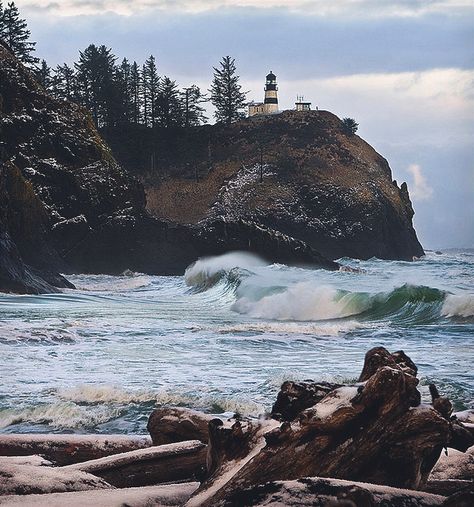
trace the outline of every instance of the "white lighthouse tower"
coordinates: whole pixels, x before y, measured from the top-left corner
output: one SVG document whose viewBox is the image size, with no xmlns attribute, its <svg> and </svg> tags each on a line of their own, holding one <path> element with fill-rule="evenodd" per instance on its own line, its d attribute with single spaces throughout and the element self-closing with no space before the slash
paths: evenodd
<svg viewBox="0 0 474 507">
<path fill-rule="evenodd" d="M 278 112 L 278 100 L 277 93 L 278 89 L 276 79 L 276 77 L 271 70 L 270 72 L 266 77 L 265 93 L 265 97 L 264 102 L 266 115 L 267 114 Z"/>
<path fill-rule="evenodd" d="M 278 90 L 276 78 L 275 74 L 271 71 L 266 77 L 266 81 L 264 90 L 265 92 L 264 102 L 252 102 L 248 104 L 249 110 L 249 116 L 262 115 L 277 113 L 279 111 L 278 106 L 278 98 L 277 94 Z"/>
</svg>

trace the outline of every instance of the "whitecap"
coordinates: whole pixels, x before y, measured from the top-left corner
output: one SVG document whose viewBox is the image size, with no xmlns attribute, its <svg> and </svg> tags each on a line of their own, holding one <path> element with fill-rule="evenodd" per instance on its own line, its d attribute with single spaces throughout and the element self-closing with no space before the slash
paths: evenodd
<svg viewBox="0 0 474 507">
<path fill-rule="evenodd" d="M 449 317 L 463 317 L 465 318 L 474 316 L 474 294 L 453 295 L 449 294 L 446 297 L 441 310 L 441 315 Z"/>
</svg>

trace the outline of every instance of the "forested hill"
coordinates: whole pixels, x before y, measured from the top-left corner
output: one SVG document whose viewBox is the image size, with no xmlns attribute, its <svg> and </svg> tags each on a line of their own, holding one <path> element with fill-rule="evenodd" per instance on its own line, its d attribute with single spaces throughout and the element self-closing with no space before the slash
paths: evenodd
<svg viewBox="0 0 474 507">
<path fill-rule="evenodd" d="M 147 191 L 148 209 L 158 217 L 184 224 L 198 223 L 211 219 L 244 220 L 263 225 L 302 240 L 328 257 L 335 259 L 340 257 L 402 259 L 410 260 L 424 254 L 412 224 L 413 211 L 406 184 L 399 185 L 393 180 L 388 162 L 360 137 L 347 130 L 344 123 L 332 113 L 325 111 L 296 112 L 287 111 L 280 114 L 243 119 L 230 125 L 220 124 L 180 129 L 152 129 L 140 126 L 102 130 L 115 155 L 128 170 L 139 176 Z"/>
<path fill-rule="evenodd" d="M 99 135 L 88 112 L 78 105 L 50 97 L 35 80 L 32 73 L 4 46 L 0 44 L 0 291 L 15 292 L 52 292 L 57 288 L 71 285 L 56 273 L 76 272 L 120 274 L 127 269 L 152 274 L 182 274 L 188 265 L 202 255 L 221 254 L 231 250 L 250 250 L 274 262 L 313 264 L 335 270 L 338 265 L 325 259 L 304 243 L 270 229 L 259 227 L 251 222 L 212 220 L 194 227 L 170 223 L 150 216 L 145 207 L 145 195 L 142 185 L 116 162 L 109 148 Z"/>
</svg>

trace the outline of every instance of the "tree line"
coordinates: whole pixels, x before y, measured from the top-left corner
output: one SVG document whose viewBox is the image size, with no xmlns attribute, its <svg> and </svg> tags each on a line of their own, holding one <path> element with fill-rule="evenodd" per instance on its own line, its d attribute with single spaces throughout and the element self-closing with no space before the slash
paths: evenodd
<svg viewBox="0 0 474 507">
<path fill-rule="evenodd" d="M 130 124 L 166 128 L 198 126 L 206 122 L 204 103 L 211 102 L 215 108 L 214 118 L 219 122 L 230 123 L 244 116 L 243 111 L 246 101 L 246 93 L 242 92 L 237 73 L 234 59 L 228 56 L 224 57 L 214 71 L 213 81 L 207 95 L 195 84 L 181 89 L 169 76 L 160 76 L 155 58 L 152 54 L 142 65 L 125 58 L 120 61 L 107 46 L 92 44 L 79 53 L 79 59 L 71 66 L 66 63 L 51 69 L 45 60 L 40 61 L 34 54 L 36 42 L 31 42 L 26 20 L 22 19 L 14 2 L 9 2 L 5 8 L 0 0 L 0 37 L 17 57 L 32 69 L 40 83 L 50 94 L 59 99 L 72 101 L 88 109 L 96 125 L 100 128 Z"/>
</svg>

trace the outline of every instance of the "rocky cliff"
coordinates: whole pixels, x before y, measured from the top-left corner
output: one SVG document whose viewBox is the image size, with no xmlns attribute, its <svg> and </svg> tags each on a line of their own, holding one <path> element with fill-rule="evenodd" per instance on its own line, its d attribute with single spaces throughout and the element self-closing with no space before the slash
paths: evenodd
<svg viewBox="0 0 474 507">
<path fill-rule="evenodd" d="M 74 104 L 53 99 L 38 85 L 30 73 L 4 46 L 0 46 L 0 290 L 18 292 L 47 292 L 70 285 L 58 272 L 120 273 L 127 269 L 154 274 L 179 274 L 198 257 L 237 249 L 250 250 L 263 255 L 272 261 L 316 264 L 335 269 L 337 265 L 325 259 L 303 242 L 239 217 L 233 220 L 217 216 L 198 226 L 179 225 L 152 217 L 145 208 L 145 193 L 141 184 L 117 164 L 109 148 L 99 135 L 86 111 Z"/>
<path fill-rule="evenodd" d="M 366 259 L 372 257 L 409 260 L 424 253 L 412 224 L 413 210 L 405 182 L 399 187 L 392 177 L 388 162 L 359 136 L 345 133 L 341 119 L 326 111 L 295 112 L 287 111 L 277 115 L 253 117 L 229 126 L 205 126 L 174 134 L 172 139 L 161 137 L 147 139 L 144 132 L 132 133 L 132 142 L 128 142 L 117 132 L 107 132 L 108 138 L 114 151 L 127 167 L 139 174 L 147 189 L 149 209 L 155 216 L 184 224 L 205 222 L 210 219 L 243 220 L 262 225 L 303 241 L 329 258 L 351 257 Z M 141 141 L 139 155 L 136 149 L 139 137 Z"/>
</svg>

